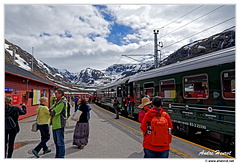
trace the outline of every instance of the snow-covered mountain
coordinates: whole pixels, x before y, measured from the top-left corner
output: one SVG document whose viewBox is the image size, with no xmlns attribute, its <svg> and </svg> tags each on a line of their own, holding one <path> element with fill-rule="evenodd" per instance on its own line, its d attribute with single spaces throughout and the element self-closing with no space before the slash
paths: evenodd
<svg viewBox="0 0 240 163">
<path fill-rule="evenodd" d="M 152 61 L 148 61 L 143 63 L 135 64 L 115 64 L 110 66 L 104 70 L 103 71 L 105 75 L 110 76 L 111 76 L 112 80 L 117 80 L 117 79 L 126 77 L 144 71 L 146 71 L 153 68 L 154 66 L 153 59 Z"/>
<path fill-rule="evenodd" d="M 167 65 L 170 64 L 183 60 L 201 55 L 209 53 L 226 48 L 233 46 L 235 46 L 235 27 L 233 27 L 228 29 L 227 29 L 222 32 L 211 36 L 207 38 L 195 41 L 192 42 L 192 43 L 185 45 L 171 54 L 163 61 L 163 65 Z"/>
<path fill-rule="evenodd" d="M 60 70 L 50 66 L 38 59 L 33 57 L 33 68 L 35 72 L 48 79 L 56 83 L 66 85 L 70 85 L 93 86 L 100 86 L 116 80 L 127 76 L 132 75 L 141 71 L 145 71 L 153 67 L 153 63 L 149 62 L 138 64 L 115 64 L 110 66 L 103 70 L 98 70 L 90 68 L 85 68 L 87 69 L 82 70 L 78 73 L 72 73 L 65 69 Z M 5 40 L 5 60 L 12 63 L 13 53 L 13 49 L 15 49 L 15 64 L 24 69 L 31 71 L 31 66 L 32 55 L 22 49 L 18 46 L 11 43 Z"/>
<path fill-rule="evenodd" d="M 134 74 L 152 69 L 154 67 L 153 60 L 149 60 L 145 62 L 138 64 L 115 64 L 110 66 L 103 70 L 99 70 L 88 68 L 82 70 L 78 73 L 72 73 L 65 69 L 63 70 L 56 69 L 33 57 L 33 68 L 35 72 L 59 85 L 59 86 L 63 87 L 67 86 L 69 89 L 78 85 L 85 87 L 88 86 L 102 86 L 108 83 Z M 235 27 L 226 30 L 220 33 L 201 40 L 198 40 L 191 43 L 182 47 L 174 52 L 164 59 L 161 64 L 162 66 L 177 62 L 183 60 L 215 51 L 218 50 L 233 46 L 235 46 Z M 13 62 L 13 49 L 15 49 L 15 58 L 14 60 L 16 65 L 27 70 L 31 71 L 31 65 L 32 55 L 22 49 L 18 46 L 5 40 L 5 60 L 9 62 Z"/>
</svg>

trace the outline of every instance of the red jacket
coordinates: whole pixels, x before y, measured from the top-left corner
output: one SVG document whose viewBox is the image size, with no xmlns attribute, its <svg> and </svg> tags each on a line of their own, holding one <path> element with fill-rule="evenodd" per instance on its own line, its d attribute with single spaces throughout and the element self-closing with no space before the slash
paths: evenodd
<svg viewBox="0 0 240 163">
<path fill-rule="evenodd" d="M 141 124 L 144 117 L 147 112 L 142 109 L 139 111 L 139 112 L 138 120 Z"/>
<path fill-rule="evenodd" d="M 144 138 L 143 141 L 143 147 L 150 150 L 157 151 L 164 151 L 170 149 L 170 145 L 168 146 L 154 146 L 150 144 L 150 139 L 149 141 L 150 136 L 149 138 L 150 135 L 146 134 L 147 130 L 148 123 L 146 122 L 151 122 L 152 117 L 156 115 L 158 112 L 158 111 L 154 109 L 157 107 L 155 107 L 149 110 L 148 111 L 145 115 L 143 119 L 140 127 L 143 133 Z M 163 116 L 167 119 L 169 126 L 169 128 L 173 129 L 173 127 L 171 119 L 168 113 L 167 112 L 165 116 Z"/>
<path fill-rule="evenodd" d="M 134 100 L 131 96 L 129 100 L 129 98 L 126 99 L 125 103 L 127 106 L 130 102 L 131 107 L 132 106 L 134 105 Z"/>
</svg>

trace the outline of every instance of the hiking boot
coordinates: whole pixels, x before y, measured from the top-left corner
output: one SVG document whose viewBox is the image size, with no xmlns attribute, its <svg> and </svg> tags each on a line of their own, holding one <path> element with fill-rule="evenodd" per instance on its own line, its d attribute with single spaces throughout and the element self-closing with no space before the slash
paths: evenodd
<svg viewBox="0 0 240 163">
<path fill-rule="evenodd" d="M 32 150 L 32 154 L 34 154 L 37 158 L 41 157 L 38 155 L 38 152 L 34 150 Z"/>
<path fill-rule="evenodd" d="M 43 154 L 45 154 L 51 152 L 51 149 L 48 149 L 44 151 Z"/>
</svg>

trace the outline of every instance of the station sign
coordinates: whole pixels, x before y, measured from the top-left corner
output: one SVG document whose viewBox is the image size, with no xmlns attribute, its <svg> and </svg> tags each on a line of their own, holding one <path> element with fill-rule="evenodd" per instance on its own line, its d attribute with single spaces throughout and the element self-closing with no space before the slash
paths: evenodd
<svg viewBox="0 0 240 163">
<path fill-rule="evenodd" d="M 5 92 L 13 92 L 15 90 L 12 88 L 5 88 Z"/>
<path fill-rule="evenodd" d="M 12 95 L 12 104 L 15 105 L 19 103 L 19 95 Z"/>
</svg>

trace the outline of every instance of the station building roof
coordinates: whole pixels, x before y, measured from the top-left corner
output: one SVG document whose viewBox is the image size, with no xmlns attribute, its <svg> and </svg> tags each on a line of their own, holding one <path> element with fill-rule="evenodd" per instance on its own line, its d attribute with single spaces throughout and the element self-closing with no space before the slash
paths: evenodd
<svg viewBox="0 0 240 163">
<path fill-rule="evenodd" d="M 6 61 L 5 62 L 5 72 L 6 74 L 10 74 L 21 77 L 36 81 L 42 83 L 53 86 L 57 86 L 57 85 L 46 79 L 30 71 L 28 71 L 24 69 L 10 63 Z"/>
</svg>

